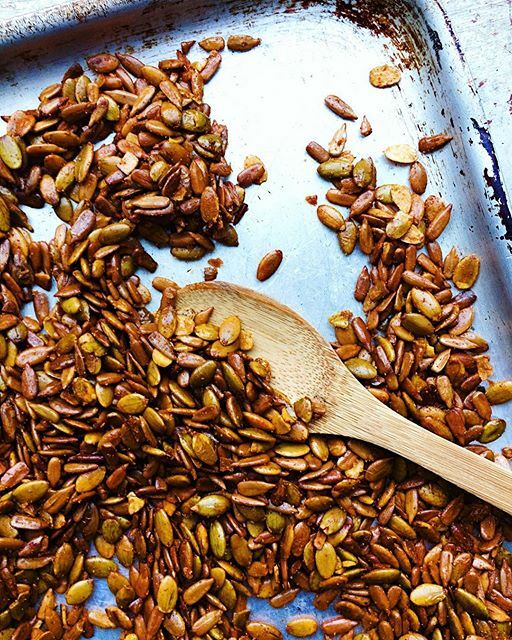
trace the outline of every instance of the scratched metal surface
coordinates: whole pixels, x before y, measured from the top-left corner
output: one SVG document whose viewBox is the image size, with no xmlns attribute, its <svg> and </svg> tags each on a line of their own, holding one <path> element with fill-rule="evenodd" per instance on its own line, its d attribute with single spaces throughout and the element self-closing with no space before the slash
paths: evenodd
<svg viewBox="0 0 512 640">
<path fill-rule="evenodd" d="M 358 133 L 358 123 L 348 125 L 348 147 L 357 155 L 372 155 L 377 163 L 379 182 L 407 181 L 407 168 L 393 166 L 382 156 L 382 149 L 395 142 L 415 143 L 420 135 L 449 129 L 455 137 L 452 145 L 424 159 L 430 178 L 428 193 L 439 193 L 455 205 L 451 224 L 441 243 L 446 251 L 455 243 L 462 253 L 475 252 L 482 257 L 482 271 L 475 289 L 479 297 L 476 326 L 489 340 L 497 379 L 510 375 L 512 304 L 509 236 L 512 232 L 512 222 L 504 199 L 498 207 L 490 198 L 501 192 L 499 170 L 460 51 L 435 0 L 422 0 L 413 7 L 397 1 L 313 2 L 178 0 L 169 3 L 157 0 L 101 0 L 92 7 L 78 1 L 39 15 L 23 16 L 0 26 L 0 112 L 35 106 L 32 97 L 37 90 L 55 81 L 71 63 L 99 50 L 122 51 L 128 48 L 150 63 L 172 55 L 181 41 L 210 35 L 249 32 L 262 38 L 264 44 L 247 54 L 225 54 L 221 69 L 205 91 L 214 118 L 229 125 L 230 141 L 228 156 L 236 173 L 248 153 L 262 157 L 270 175 L 265 185 L 248 189 L 249 212 L 239 225 L 240 248 L 217 247 L 215 255 L 224 261 L 219 278 L 256 288 L 295 308 L 330 338 L 327 316 L 341 308 L 359 309 L 352 297 L 353 286 L 364 260 L 358 254 L 346 259 L 338 249 L 335 236 L 317 222 L 314 208 L 306 203 L 303 196 L 317 193 L 321 202 L 327 186 L 316 176 L 315 165 L 303 151 L 310 138 L 326 144 L 340 121 L 322 105 L 327 93 L 342 95 L 360 115 L 367 114 L 375 132 L 364 140 Z M 168 250 L 150 250 L 159 263 L 159 272 L 184 284 L 201 279 L 207 257 L 198 263 L 181 263 L 171 258 Z M 367 79 L 369 69 L 388 60 L 400 64 L 404 73 L 399 87 L 382 91 L 371 87 Z M 277 274 L 265 283 L 257 283 L 254 273 L 260 257 L 272 248 L 282 248 L 285 258 Z M 311 597 L 304 595 L 284 611 L 269 610 L 264 602 L 252 607 L 282 626 L 284 621 L 296 612 L 311 609 Z M 30 211 L 37 238 L 49 238 L 57 221 L 52 211 Z M 96 589 L 95 603 L 107 603 L 107 591 Z M 497 415 L 509 417 L 506 405 Z M 204 55 L 200 50 L 192 50 L 192 58 Z M 101 637 L 117 637 L 106 631 Z"/>
</svg>

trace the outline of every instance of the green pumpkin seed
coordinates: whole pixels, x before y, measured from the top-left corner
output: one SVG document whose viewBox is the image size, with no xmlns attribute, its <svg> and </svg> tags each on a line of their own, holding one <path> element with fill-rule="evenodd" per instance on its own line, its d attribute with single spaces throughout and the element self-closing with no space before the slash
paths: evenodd
<svg viewBox="0 0 512 640">
<path fill-rule="evenodd" d="M 210 128 L 210 120 L 205 114 L 198 110 L 194 109 L 187 109 L 182 113 L 181 127 L 186 131 L 196 133 L 202 133 Z"/>
<path fill-rule="evenodd" d="M 473 594 L 461 588 L 458 588 L 453 591 L 456 601 L 462 606 L 464 610 L 478 618 L 484 620 L 489 617 L 489 612 L 484 602 L 479 598 Z"/>
<path fill-rule="evenodd" d="M 208 360 L 194 369 L 190 376 L 190 386 L 194 389 L 206 386 L 211 382 L 214 376 L 217 369 L 217 365 L 215 361 L 211 360 Z"/>
<path fill-rule="evenodd" d="M 164 613 L 170 613 L 175 608 L 178 597 L 178 585 L 172 576 L 167 575 L 162 580 L 159 586 L 156 597 L 158 609 Z"/>
<path fill-rule="evenodd" d="M 334 574 L 338 560 L 335 549 L 329 542 L 325 542 L 322 548 L 316 551 L 315 556 L 315 564 L 318 572 L 322 578 L 326 579 L 332 577 Z"/>
<path fill-rule="evenodd" d="M 91 596 L 93 592 L 94 586 L 93 580 L 80 580 L 71 586 L 66 593 L 65 597 L 67 605 L 79 605 L 83 603 Z"/>
<path fill-rule="evenodd" d="M 223 514 L 230 508 L 231 502 L 227 497 L 217 494 L 211 494 L 200 499 L 195 506 L 191 509 L 203 517 L 217 517 Z"/>
<path fill-rule="evenodd" d="M 155 513 L 154 519 L 156 535 L 162 544 L 167 547 L 171 546 L 174 539 L 173 529 L 168 515 L 163 509 L 158 509 Z"/>
<path fill-rule="evenodd" d="M 49 482 L 44 480 L 33 480 L 22 484 L 15 488 L 12 493 L 13 498 L 20 503 L 33 503 L 45 496 L 49 488 Z"/>
<path fill-rule="evenodd" d="M 93 556 L 85 559 L 85 567 L 88 573 L 93 576 L 97 578 L 107 578 L 110 572 L 117 570 L 117 566 L 115 562 L 111 560 L 101 557 L 97 556 Z"/>
<path fill-rule="evenodd" d="M 377 369 L 372 363 L 367 360 L 361 358 L 355 357 L 357 358 L 352 358 L 346 361 L 345 365 L 353 375 L 360 379 L 367 380 L 371 380 L 377 376 Z"/>
<path fill-rule="evenodd" d="M 119 399 L 117 406 L 118 410 L 125 414 L 132 415 L 137 415 L 143 413 L 148 403 L 148 399 L 144 396 L 138 393 L 132 393 L 126 395 Z"/>
<path fill-rule="evenodd" d="M 85 473 L 78 477 L 75 484 L 76 491 L 79 493 L 83 493 L 91 491 L 102 483 L 106 475 L 106 469 L 101 467 L 95 470 Z"/>
<path fill-rule="evenodd" d="M 352 162 L 349 158 L 339 157 L 340 158 L 330 159 L 320 164 L 317 169 L 320 176 L 328 180 L 334 180 L 349 177 L 352 171 Z"/>
<path fill-rule="evenodd" d="M 0 137 L 0 158 L 9 169 L 17 170 L 23 165 L 23 155 L 22 150 L 16 139 L 9 135 L 4 135 Z"/>
</svg>

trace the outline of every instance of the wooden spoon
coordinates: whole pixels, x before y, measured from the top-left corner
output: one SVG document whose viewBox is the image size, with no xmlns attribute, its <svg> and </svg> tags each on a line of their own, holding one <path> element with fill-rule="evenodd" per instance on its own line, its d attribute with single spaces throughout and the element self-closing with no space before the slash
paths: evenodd
<svg viewBox="0 0 512 640">
<path fill-rule="evenodd" d="M 251 355 L 264 357 L 271 364 L 274 385 L 293 401 L 304 396 L 320 398 L 325 402 L 327 409 L 326 416 L 314 422 L 314 431 L 357 438 L 382 447 L 416 463 L 512 515 L 512 474 L 492 462 L 430 432 L 398 414 L 379 401 L 362 386 L 339 359 L 329 344 L 310 324 L 289 308 L 266 296 L 241 286 L 223 282 L 190 284 L 179 291 L 177 309 L 192 309 L 199 311 L 212 306 L 216 309 L 212 318 L 219 321 L 230 315 L 237 315 L 254 337 L 255 345 Z"/>
</svg>

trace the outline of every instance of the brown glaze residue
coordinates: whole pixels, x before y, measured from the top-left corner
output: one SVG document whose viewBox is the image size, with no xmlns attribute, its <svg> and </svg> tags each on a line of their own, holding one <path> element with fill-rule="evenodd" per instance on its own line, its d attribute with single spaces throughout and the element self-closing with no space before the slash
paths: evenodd
<svg viewBox="0 0 512 640">
<path fill-rule="evenodd" d="M 285 3 L 285 12 L 294 12 L 298 10 L 306 10 L 314 6 L 323 5 L 328 9 L 332 6 L 337 17 L 341 19 L 347 19 L 360 27 L 371 31 L 374 35 L 388 37 L 396 50 L 397 59 L 405 66 L 409 68 L 418 68 L 431 58 L 427 43 L 419 29 L 422 19 L 413 2 L 406 0 L 358 0 L 354 2 L 347 0 L 337 0 L 333 2 L 329 0 L 291 0 Z M 436 32 L 429 33 L 435 47 Z M 410 16 L 404 21 L 404 15 Z"/>
<path fill-rule="evenodd" d="M 349 19 L 360 27 L 370 30 L 377 36 L 388 37 L 396 49 L 400 61 L 406 66 L 412 68 L 422 66 L 426 60 L 432 57 L 428 51 L 428 46 L 418 28 L 421 23 L 421 17 L 413 4 L 403 0 L 360 0 L 355 4 L 348 4 L 342 0 L 336 0 L 336 15 Z M 410 19 L 404 20 L 404 15 L 408 15 Z"/>
</svg>

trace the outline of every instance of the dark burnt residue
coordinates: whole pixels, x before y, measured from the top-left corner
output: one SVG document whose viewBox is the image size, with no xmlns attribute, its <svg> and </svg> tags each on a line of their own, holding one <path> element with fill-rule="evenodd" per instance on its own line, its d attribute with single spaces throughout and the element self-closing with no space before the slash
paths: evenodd
<svg viewBox="0 0 512 640">
<path fill-rule="evenodd" d="M 430 57 L 427 44 L 419 29 L 422 19 L 414 2 L 406 0 L 358 0 L 355 4 L 344 0 L 336 0 L 336 15 L 341 18 L 349 19 L 354 23 L 361 27 L 372 31 L 375 35 L 389 38 L 396 49 L 398 59 L 408 68 L 420 68 Z M 404 15 L 408 15 L 408 19 L 404 21 Z"/>
<path fill-rule="evenodd" d="M 431 59 L 429 46 L 421 32 L 422 17 L 413 0 L 359 0 L 355 2 L 349 0 L 286 0 L 279 3 L 279 10 L 289 13 L 320 6 L 325 7 L 326 11 L 333 12 L 340 19 L 347 19 L 363 29 L 371 31 L 374 35 L 387 37 L 392 42 L 397 61 L 407 68 L 419 68 Z M 434 50 L 438 55 L 439 36 L 433 43 Z M 439 55 L 436 59 L 439 64 Z"/>
<path fill-rule="evenodd" d="M 440 52 L 443 48 L 443 46 L 439 35 L 437 31 L 432 28 L 427 22 L 426 24 L 426 28 L 430 39 L 432 43 L 432 45 L 436 59 L 440 68 L 442 68 L 440 57 Z"/>
<path fill-rule="evenodd" d="M 496 205 L 497 212 L 506 230 L 505 239 L 512 240 L 512 217 L 497 158 L 492 140 L 488 130 L 477 122 L 473 117 L 471 121 L 474 128 L 478 133 L 482 145 L 485 149 L 491 161 L 492 175 L 486 167 L 484 170 L 484 178 L 488 188 L 491 193 L 491 198 Z"/>
</svg>

